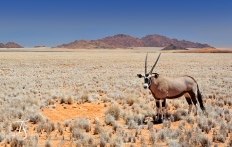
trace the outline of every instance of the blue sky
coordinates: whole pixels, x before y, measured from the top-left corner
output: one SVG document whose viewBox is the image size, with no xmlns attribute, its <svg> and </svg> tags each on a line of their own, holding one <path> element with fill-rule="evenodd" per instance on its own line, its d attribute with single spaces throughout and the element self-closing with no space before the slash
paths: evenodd
<svg viewBox="0 0 232 147">
<path fill-rule="evenodd" d="M 232 0 L 224 0 L 223 1 L 215 0 L 142 0 L 86 0 L 5 0 L 0 2 L 0 43 L 5 43 L 13 41 L 25 47 L 33 47 L 37 45 L 55 46 L 81 39 L 92 40 L 114 35 L 117 34 L 126 34 L 131 36 L 140 38 L 150 34 L 158 34 L 181 40 L 183 39 L 195 42 L 205 43 L 217 47 L 232 47 Z"/>
</svg>

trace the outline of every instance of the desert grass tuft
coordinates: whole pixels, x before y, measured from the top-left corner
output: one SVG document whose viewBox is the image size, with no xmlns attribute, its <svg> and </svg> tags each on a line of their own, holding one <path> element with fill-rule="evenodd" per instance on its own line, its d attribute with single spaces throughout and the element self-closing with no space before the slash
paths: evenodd
<svg viewBox="0 0 232 147">
<path fill-rule="evenodd" d="M 169 133 L 168 129 L 161 129 L 161 130 L 157 132 L 157 140 L 161 142 L 167 141 L 166 140 L 167 138 Z"/>
<path fill-rule="evenodd" d="M 95 125 L 94 128 L 94 132 L 93 133 L 94 135 L 101 134 L 104 130 L 100 125 L 99 123 Z"/>
<path fill-rule="evenodd" d="M 20 147 L 24 145 L 24 140 L 18 139 L 17 137 L 13 137 L 11 140 L 10 146 L 13 147 Z"/>
<path fill-rule="evenodd" d="M 111 126 L 115 124 L 115 119 L 111 114 L 107 114 L 105 117 L 105 121 L 104 121 L 106 125 L 111 125 Z"/>
<path fill-rule="evenodd" d="M 148 130 L 152 131 L 153 129 L 153 122 L 149 121 L 148 120 L 147 126 Z"/>
<path fill-rule="evenodd" d="M 177 121 L 187 119 L 185 118 L 189 115 L 188 114 L 187 110 L 185 110 L 181 108 L 180 108 L 173 114 L 174 120 L 175 121 Z"/>
<path fill-rule="evenodd" d="M 46 140 L 44 146 L 47 147 L 52 147 L 52 144 L 50 140 Z"/>
<path fill-rule="evenodd" d="M 115 118 L 115 120 L 118 120 L 119 119 L 121 115 L 121 111 L 122 111 L 120 107 L 116 104 L 113 104 L 109 106 L 105 112 L 105 115 L 109 114 Z"/>
<path fill-rule="evenodd" d="M 81 118 L 76 118 L 74 121 L 73 126 L 74 124 L 74 128 L 78 128 L 83 129 L 87 132 L 91 131 L 91 126 L 88 118 L 80 119 Z"/>
<path fill-rule="evenodd" d="M 69 127 L 69 126 L 71 122 L 71 120 L 65 120 L 64 123 L 64 127 Z"/>
<path fill-rule="evenodd" d="M 167 141 L 168 146 L 171 147 L 180 147 L 181 146 L 176 140 L 170 139 Z"/>
<path fill-rule="evenodd" d="M 0 143 L 5 139 L 5 135 L 4 134 L 0 132 Z"/>
<path fill-rule="evenodd" d="M 209 139 L 210 138 L 208 138 L 205 136 L 201 135 L 200 138 L 200 140 L 201 146 L 206 147 L 211 147 L 212 143 Z"/>
<path fill-rule="evenodd" d="M 30 121 L 34 123 L 35 124 L 40 123 L 38 122 L 44 123 L 46 119 L 45 118 L 42 114 L 38 113 L 35 114 L 31 116 L 30 117 Z"/>
<path fill-rule="evenodd" d="M 149 140 L 150 144 L 154 144 L 156 140 L 155 134 L 154 131 L 150 131 L 149 134 Z"/>
</svg>

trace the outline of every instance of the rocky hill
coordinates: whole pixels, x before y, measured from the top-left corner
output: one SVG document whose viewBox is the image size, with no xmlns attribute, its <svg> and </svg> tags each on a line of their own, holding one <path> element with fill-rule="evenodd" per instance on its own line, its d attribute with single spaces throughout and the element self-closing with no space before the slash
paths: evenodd
<svg viewBox="0 0 232 147">
<path fill-rule="evenodd" d="M 133 37 L 128 35 L 122 34 L 117 34 L 117 35 L 106 37 L 102 39 L 88 41 L 84 40 L 77 40 L 73 42 L 67 44 L 63 44 L 55 47 L 60 48 L 69 48 L 73 49 L 78 48 L 120 48 L 139 47 L 163 47 L 167 46 L 171 44 L 181 47 L 186 48 L 194 48 L 211 47 L 207 44 L 196 43 L 189 41 L 183 40 L 171 39 L 167 37 L 159 35 L 148 35 L 144 37 L 141 38 L 141 39 Z"/>
<path fill-rule="evenodd" d="M 172 44 L 162 49 L 163 50 L 188 50 L 188 49 L 174 45 L 175 44 Z"/>
<path fill-rule="evenodd" d="M 0 44 L 0 48 L 22 48 L 24 47 L 19 45 L 19 44 L 13 42 L 9 42 L 5 44 L 1 43 Z"/>
</svg>

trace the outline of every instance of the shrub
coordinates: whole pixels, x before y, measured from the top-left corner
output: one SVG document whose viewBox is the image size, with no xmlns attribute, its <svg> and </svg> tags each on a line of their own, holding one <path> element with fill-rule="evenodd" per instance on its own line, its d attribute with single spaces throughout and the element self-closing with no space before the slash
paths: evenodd
<svg viewBox="0 0 232 147">
<path fill-rule="evenodd" d="M 171 139 L 175 139 L 179 137 L 181 134 L 181 130 L 177 130 L 179 129 L 170 131 L 169 136 Z"/>
<path fill-rule="evenodd" d="M 64 123 L 64 127 L 68 127 L 71 122 L 71 120 L 65 120 Z"/>
<path fill-rule="evenodd" d="M 232 146 L 232 135 L 229 139 L 229 142 L 226 144 L 230 147 Z"/>
<path fill-rule="evenodd" d="M 25 141 L 25 147 L 36 147 L 38 143 L 38 137 L 39 139 L 38 135 L 30 135 L 30 137 L 29 135 Z"/>
<path fill-rule="evenodd" d="M 143 114 L 135 114 L 134 116 L 134 120 L 138 125 L 142 125 L 144 121 L 145 117 Z"/>
<path fill-rule="evenodd" d="M 123 137 L 117 134 L 114 138 L 114 139 L 111 140 L 110 145 L 111 146 L 117 147 L 121 147 L 123 143 L 122 138 Z"/>
<path fill-rule="evenodd" d="M 169 131 L 166 129 L 161 129 L 157 134 L 157 139 L 158 141 L 162 141 L 162 142 L 166 141 L 167 136 L 168 138 Z"/>
<path fill-rule="evenodd" d="M 194 117 L 190 116 L 187 116 L 185 120 L 187 121 L 185 122 L 189 122 L 188 123 L 193 125 L 194 123 Z"/>
<path fill-rule="evenodd" d="M 129 129 L 136 129 L 137 127 L 137 123 L 132 119 L 127 122 L 128 128 Z"/>
<path fill-rule="evenodd" d="M 192 147 L 195 147 L 199 145 L 200 141 L 201 140 L 197 137 L 199 136 L 193 136 L 195 137 L 191 137 L 189 141 L 189 143 L 190 143 Z"/>
<path fill-rule="evenodd" d="M 212 143 L 206 136 L 201 135 L 200 138 L 200 142 L 202 146 L 207 147 L 211 147 Z"/>
<path fill-rule="evenodd" d="M 153 122 L 149 121 L 147 124 L 148 131 L 149 130 L 153 130 Z"/>
<path fill-rule="evenodd" d="M 102 130 L 99 136 L 100 136 L 100 147 L 106 147 L 107 143 L 108 143 L 110 138 L 109 137 L 107 133 L 103 130 Z"/>
<path fill-rule="evenodd" d="M 163 122 L 163 126 L 161 127 L 166 128 L 164 127 L 170 128 L 171 126 L 171 120 L 164 119 Z"/>
<path fill-rule="evenodd" d="M 226 138 L 225 137 L 225 136 L 218 134 L 217 135 L 213 135 L 213 142 L 217 142 L 216 141 L 220 142 L 225 143 Z"/>
<path fill-rule="evenodd" d="M 74 101 L 72 96 L 68 96 L 67 101 L 68 104 L 72 104 L 73 102 Z"/>
<path fill-rule="evenodd" d="M 21 122 L 14 122 L 10 125 L 12 126 L 12 130 L 14 131 L 20 128 Z"/>
<path fill-rule="evenodd" d="M 87 102 L 88 100 L 88 96 L 89 98 L 88 92 L 84 92 L 81 97 L 82 102 Z"/>
<path fill-rule="evenodd" d="M 0 134 L 0 143 L 5 139 L 5 135 L 1 133 Z"/>
<path fill-rule="evenodd" d="M 109 114 L 115 118 L 115 120 L 118 120 L 119 119 L 121 114 L 121 110 L 119 106 L 115 104 L 111 104 L 113 105 L 109 105 L 111 106 L 109 107 L 108 108 L 105 112 L 105 115 Z"/>
<path fill-rule="evenodd" d="M 45 121 L 45 119 L 43 115 L 39 113 L 37 113 L 31 116 L 30 117 L 30 121 L 34 123 L 35 124 L 40 123 L 38 122 L 44 123 Z"/>
<path fill-rule="evenodd" d="M 105 117 L 105 121 L 104 121 L 106 125 L 111 125 L 111 126 L 115 123 L 115 119 L 111 114 L 107 114 Z"/>
<path fill-rule="evenodd" d="M 20 147 L 24 145 L 24 141 L 17 138 L 18 137 L 13 137 L 11 141 L 11 142 L 10 146 L 13 147 L 18 147 L 19 146 Z"/>
<path fill-rule="evenodd" d="M 87 132 L 89 132 L 91 129 L 90 123 L 88 119 L 86 118 L 84 119 L 75 119 L 74 122 L 74 128 L 78 128 L 83 129 Z"/>
<path fill-rule="evenodd" d="M 43 146 L 48 147 L 52 147 L 52 144 L 50 140 L 46 140 L 45 143 L 45 145 Z"/>
<path fill-rule="evenodd" d="M 101 128 L 99 124 L 96 124 L 94 128 L 94 135 L 101 134 L 104 130 L 102 127 Z"/>
<path fill-rule="evenodd" d="M 130 94 L 126 96 L 126 101 L 129 106 L 131 106 L 135 103 L 133 102 L 136 102 L 135 96 L 132 94 Z"/>
<path fill-rule="evenodd" d="M 48 122 L 44 124 L 43 125 L 42 127 L 46 133 L 51 134 L 49 133 L 55 130 L 55 126 L 53 122 Z"/>
<path fill-rule="evenodd" d="M 145 139 L 142 135 L 140 141 L 141 147 L 146 147 L 146 144 Z"/>
<path fill-rule="evenodd" d="M 180 147 L 180 145 L 176 140 L 170 139 L 167 141 L 168 146 L 171 147 Z"/>
<path fill-rule="evenodd" d="M 188 112 L 186 110 L 182 109 L 178 109 L 173 115 L 175 121 L 183 120 L 186 119 L 187 115 L 188 117 Z"/>
<path fill-rule="evenodd" d="M 155 136 L 154 131 L 150 131 L 149 136 L 149 140 L 150 144 L 154 144 L 156 140 Z"/>
<path fill-rule="evenodd" d="M 103 140 L 105 139 L 100 136 L 100 147 L 106 147 L 107 143 L 106 140 Z"/>
<path fill-rule="evenodd" d="M 101 99 L 103 102 L 104 103 L 112 101 L 110 99 L 110 98 L 107 97 L 107 95 L 103 95 Z"/>
<path fill-rule="evenodd" d="M 60 104 L 66 103 L 67 101 L 67 100 L 64 95 L 60 98 Z"/>
<path fill-rule="evenodd" d="M 182 121 L 178 123 L 178 127 L 180 130 L 184 129 L 185 123 L 185 121 Z"/>
<path fill-rule="evenodd" d="M 83 131 L 79 128 L 74 128 L 71 133 L 72 137 L 78 139 L 76 140 L 81 140 L 85 138 L 85 135 Z"/>
</svg>

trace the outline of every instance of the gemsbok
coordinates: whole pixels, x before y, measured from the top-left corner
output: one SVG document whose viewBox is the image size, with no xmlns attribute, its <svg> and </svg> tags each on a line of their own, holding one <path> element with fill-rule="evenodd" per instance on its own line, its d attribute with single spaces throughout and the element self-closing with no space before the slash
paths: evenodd
<svg viewBox="0 0 232 147">
<path fill-rule="evenodd" d="M 145 64 L 145 74 L 138 74 L 136 75 L 140 78 L 144 77 L 144 89 L 145 89 L 149 88 L 156 102 L 156 107 L 159 120 L 164 118 L 166 99 L 172 99 L 177 98 L 184 95 L 189 94 L 189 96 L 185 96 L 186 99 L 189 105 L 189 113 L 191 113 L 192 106 L 192 102 L 195 105 L 196 109 L 196 114 L 198 114 L 197 105 L 197 101 L 196 96 L 197 96 L 200 107 L 205 114 L 205 108 L 203 104 L 201 93 L 200 93 L 198 85 L 196 81 L 193 77 L 189 76 L 185 76 L 173 78 L 160 75 L 157 73 L 153 73 L 153 71 L 158 61 L 161 54 L 161 52 L 153 66 L 149 72 L 147 72 L 147 58 L 148 54 L 146 55 Z M 162 109 L 161 109 L 160 105 L 160 101 L 161 101 Z M 161 114 L 161 119 L 159 116 L 159 114 Z"/>
</svg>

